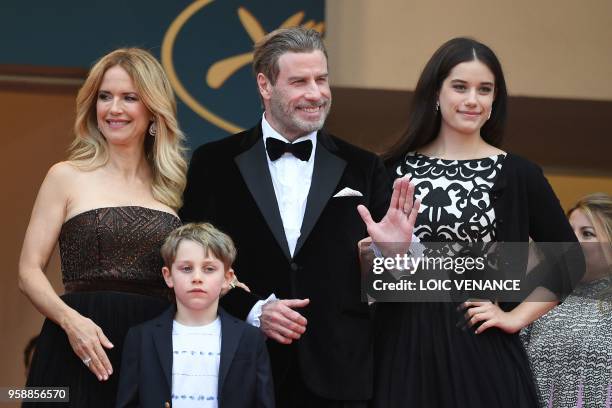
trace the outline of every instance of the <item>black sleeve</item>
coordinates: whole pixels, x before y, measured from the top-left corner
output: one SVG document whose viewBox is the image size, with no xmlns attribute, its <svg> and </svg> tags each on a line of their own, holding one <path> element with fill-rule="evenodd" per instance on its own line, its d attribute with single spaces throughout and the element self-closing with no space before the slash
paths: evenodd
<svg viewBox="0 0 612 408">
<path fill-rule="evenodd" d="M 246 291 L 241 288 L 237 287 L 230 290 L 227 294 L 220 298 L 220 305 L 231 314 L 236 317 L 246 321 L 248 315 L 257 301 L 265 299 L 259 295 Z M 236 271 L 239 278 L 240 279 L 239 271 Z M 244 283 L 248 286 L 248 282 Z"/>
<path fill-rule="evenodd" d="M 179 212 L 179 216 L 184 223 L 193 222 L 201 222 L 209 220 L 213 215 L 215 198 L 213 194 L 207 194 L 207 190 L 203 184 L 204 182 L 213 180 L 211 169 L 206 165 L 210 162 L 207 158 L 207 150 L 206 146 L 202 146 L 193 153 L 189 166 L 187 174 L 187 181 L 183 196 L 183 205 Z"/>
<path fill-rule="evenodd" d="M 369 206 L 370 211 L 374 220 L 378 222 L 383 218 L 387 211 L 390 201 L 392 189 L 392 183 L 389 177 L 389 175 L 381 159 L 377 157 L 373 165 L 371 189 L 372 192 L 371 197 L 371 202 Z"/>
<path fill-rule="evenodd" d="M 529 236 L 537 243 L 544 243 L 537 246 L 544 257 L 544 262 L 533 271 L 534 277 L 539 277 L 541 285 L 547 288 L 557 295 L 560 300 L 571 293 L 576 284 L 580 281 L 584 273 L 585 265 L 582 250 L 554 191 L 538 166 L 534 165 L 527 179 L 528 188 Z"/>
<path fill-rule="evenodd" d="M 558 199 L 549 183 L 545 177 L 540 167 L 533 165 L 527 180 L 528 192 L 529 196 L 528 200 L 529 210 L 529 234 L 532 239 L 537 242 L 576 242 L 577 239 L 562 208 Z"/>
<path fill-rule="evenodd" d="M 132 407 L 139 407 L 139 389 L 138 378 L 139 380 L 140 355 L 141 331 L 139 327 L 134 327 L 129 330 L 126 336 L 124 343 L 119 381 L 116 406 L 117 408 Z"/>
</svg>

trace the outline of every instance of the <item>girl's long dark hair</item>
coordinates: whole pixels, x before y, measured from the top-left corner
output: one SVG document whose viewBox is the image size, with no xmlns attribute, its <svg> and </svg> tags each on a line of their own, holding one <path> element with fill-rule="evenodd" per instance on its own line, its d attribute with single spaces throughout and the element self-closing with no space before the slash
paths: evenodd
<svg viewBox="0 0 612 408">
<path fill-rule="evenodd" d="M 492 113 L 490 118 L 483 126 L 480 132 L 483 139 L 488 143 L 494 146 L 500 146 L 507 113 L 507 90 L 501 64 L 492 50 L 485 45 L 473 39 L 460 37 L 449 40 L 436 51 L 426 65 L 417 83 L 408 117 L 408 127 L 399 139 L 383 156 L 388 164 L 393 164 L 403 158 L 406 153 L 413 151 L 433 141 L 438 135 L 441 124 L 441 114 L 435 108 L 439 92 L 443 82 L 455 66 L 463 62 L 478 60 L 487 66 L 493 74 L 495 79 L 495 97 L 492 107 Z"/>
</svg>

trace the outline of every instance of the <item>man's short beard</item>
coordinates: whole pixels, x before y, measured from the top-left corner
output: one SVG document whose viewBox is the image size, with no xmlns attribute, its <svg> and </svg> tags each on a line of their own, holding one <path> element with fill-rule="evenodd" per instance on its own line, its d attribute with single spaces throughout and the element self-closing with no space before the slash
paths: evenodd
<svg viewBox="0 0 612 408">
<path fill-rule="evenodd" d="M 297 117 L 297 114 L 289 108 L 289 110 L 285 110 L 283 105 L 281 102 L 282 98 L 278 98 L 272 97 L 270 105 L 271 115 L 276 119 L 279 125 L 284 128 L 278 130 L 282 132 L 292 133 L 297 131 L 297 137 L 300 137 L 321 129 L 323 126 L 331 108 L 331 98 L 326 100 L 324 103 L 324 111 L 319 120 L 315 122 L 308 121 L 304 121 Z"/>
<path fill-rule="evenodd" d="M 290 117 L 293 124 L 298 128 L 304 132 L 304 135 L 312 132 L 320 130 L 323 126 L 326 120 L 329 110 L 330 105 L 326 102 L 324 112 L 320 118 L 317 122 L 305 121 L 302 120 L 296 116 Z"/>
</svg>

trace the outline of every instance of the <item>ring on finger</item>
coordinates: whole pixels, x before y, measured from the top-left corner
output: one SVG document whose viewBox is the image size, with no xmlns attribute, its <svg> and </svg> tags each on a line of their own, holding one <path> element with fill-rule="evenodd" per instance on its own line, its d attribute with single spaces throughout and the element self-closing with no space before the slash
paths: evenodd
<svg viewBox="0 0 612 408">
<path fill-rule="evenodd" d="M 92 360 L 90 357 L 87 357 L 81 361 L 84 363 L 88 368 Z"/>
</svg>

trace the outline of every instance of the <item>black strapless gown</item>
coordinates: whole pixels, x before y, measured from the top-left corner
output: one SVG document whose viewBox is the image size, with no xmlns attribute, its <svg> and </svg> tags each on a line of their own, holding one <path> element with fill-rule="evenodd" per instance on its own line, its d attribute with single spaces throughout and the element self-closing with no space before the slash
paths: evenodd
<svg viewBox="0 0 612 408">
<path fill-rule="evenodd" d="M 72 349 L 65 333 L 60 327 L 48 319 L 44 322 L 33 358 L 26 386 L 50 387 L 69 386 L 70 402 L 64 406 L 79 407 L 113 407 L 115 403 L 124 337 L 130 327 L 159 315 L 168 305 L 168 291 L 162 277 L 161 270 L 163 264 L 159 251 L 163 241 L 171 230 L 181 225 L 180 220 L 171 214 L 143 207 L 130 206 L 93 209 L 77 215 L 64 223 L 61 230 L 59 240 L 63 280 L 66 292 L 62 297 L 63 301 L 83 315 L 91 319 L 99 326 L 114 345 L 113 349 L 106 351 L 114 370 L 108 381 L 100 382 L 82 362 Z M 23 406 L 42 407 L 42 403 L 24 403 Z M 48 405 L 55 407 L 60 406 L 56 403 Z"/>
</svg>

